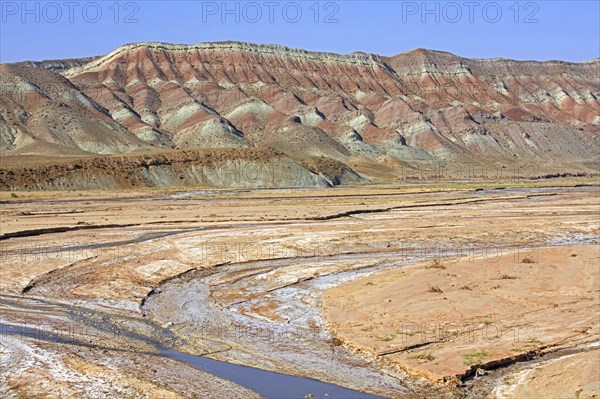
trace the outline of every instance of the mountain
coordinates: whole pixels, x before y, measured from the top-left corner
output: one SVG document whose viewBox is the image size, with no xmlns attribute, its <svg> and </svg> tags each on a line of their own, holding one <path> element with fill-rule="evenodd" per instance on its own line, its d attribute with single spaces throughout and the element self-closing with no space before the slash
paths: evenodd
<svg viewBox="0 0 600 399">
<path fill-rule="evenodd" d="M 0 149 L 4 155 L 80 155 L 224 148 L 235 149 L 268 148 L 306 165 L 317 159 L 334 160 L 372 179 L 397 177 L 404 166 L 422 163 L 464 164 L 471 163 L 508 167 L 517 163 L 535 163 L 538 173 L 597 173 L 600 144 L 600 59 L 583 63 L 519 61 L 500 59 L 467 59 L 449 53 L 419 49 L 391 57 L 360 53 L 346 55 L 313 52 L 274 45 L 225 42 L 182 45 L 159 43 L 126 44 L 103 57 L 0 65 Z"/>
</svg>

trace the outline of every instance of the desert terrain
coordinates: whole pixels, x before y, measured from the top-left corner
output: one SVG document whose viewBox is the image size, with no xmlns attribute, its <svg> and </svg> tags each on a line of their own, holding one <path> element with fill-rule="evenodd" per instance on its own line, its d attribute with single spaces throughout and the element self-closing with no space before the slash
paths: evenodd
<svg viewBox="0 0 600 399">
<path fill-rule="evenodd" d="M 507 398 L 550 397 L 598 397 L 599 288 L 599 185 L 591 178 L 542 180 L 379 184 L 297 189 L 227 189 L 223 188 L 68 191 L 2 193 L 0 296 L 0 386 L 2 397 L 99 398 L 283 397 L 271 387 L 283 381 L 297 390 L 285 397 L 352 398 Z"/>
<path fill-rule="evenodd" d="M 7 165 L 0 164 L 0 188 L 7 190 L 73 190 L 188 186 L 245 187 L 319 187 L 370 181 L 392 181 L 440 176 L 446 179 L 569 176 L 598 176 L 598 150 L 600 143 L 600 59 L 577 63 L 557 61 L 538 62 L 501 59 L 471 59 L 440 51 L 417 49 L 390 57 L 366 53 L 339 54 L 309 51 L 282 46 L 235 42 L 221 42 L 186 45 L 146 42 L 124 45 L 107 54 L 89 58 L 0 64 L 0 150 Z"/>
<path fill-rule="evenodd" d="M 226 41 L 183 45 L 155 42 L 128 43 L 106 54 L 84 58 L 0 64 L 0 398 L 266 398 L 270 399 L 523 398 L 599 398 L 600 262 L 600 59 L 578 62 L 467 58 L 441 51 L 418 49 L 391 56 L 316 52 L 276 45 Z"/>
</svg>

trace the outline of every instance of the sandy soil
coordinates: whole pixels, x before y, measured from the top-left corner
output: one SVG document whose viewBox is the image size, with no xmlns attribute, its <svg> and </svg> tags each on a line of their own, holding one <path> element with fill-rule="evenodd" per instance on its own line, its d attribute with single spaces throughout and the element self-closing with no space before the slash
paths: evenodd
<svg viewBox="0 0 600 399">
<path fill-rule="evenodd" d="M 90 344 L 107 346 L 113 355 L 80 358 L 69 355 L 56 361 L 78 372 L 76 380 L 83 385 L 88 375 L 104 374 L 116 393 L 120 378 L 135 378 L 141 398 L 149 382 L 144 370 L 131 367 L 127 373 L 117 366 L 142 359 L 136 356 L 153 349 L 146 343 L 153 340 L 189 353 L 294 375 L 308 377 L 391 398 L 418 397 L 464 397 L 467 388 L 437 385 L 430 380 L 466 373 L 465 354 L 472 361 L 484 356 L 477 346 L 472 352 L 456 352 L 445 367 L 427 372 L 429 349 L 412 348 L 410 354 L 426 354 L 410 360 L 393 351 L 419 338 L 414 330 L 406 332 L 406 343 L 387 336 L 395 333 L 393 310 L 402 290 L 387 292 L 392 302 L 370 301 L 368 294 L 380 286 L 363 286 L 362 278 L 376 278 L 382 273 L 415 273 L 414 290 L 438 285 L 443 292 L 418 294 L 439 308 L 439 315 L 415 302 L 411 307 L 422 309 L 412 323 L 443 319 L 450 322 L 464 319 L 483 327 L 501 327 L 533 337 L 523 326 L 540 319 L 543 335 L 530 342 L 505 343 L 497 353 L 489 349 L 485 355 L 517 358 L 520 353 L 574 348 L 577 343 L 598 341 L 597 328 L 587 316 L 597 300 L 597 276 L 589 267 L 600 230 L 598 187 L 516 187 L 516 182 L 487 183 L 483 192 L 475 182 L 452 189 L 441 183 L 426 185 L 340 187 L 332 190 L 225 190 L 113 192 L 17 193 L 17 199 L 4 193 L 0 242 L 0 323 L 34 323 L 48 327 L 60 323 L 140 336 L 111 346 L 101 333 L 86 338 Z M 329 323 L 324 316 L 332 317 L 331 292 L 343 291 L 350 283 L 357 291 L 339 296 L 339 308 L 370 309 L 377 318 L 358 329 L 348 323 L 354 315 Z M 174 374 L 159 387 L 184 396 L 195 388 L 186 382 L 192 379 Z M 587 278 L 553 289 L 558 296 L 534 295 L 545 292 L 545 284 L 555 284 L 587 271 Z M 485 394 L 514 377 L 509 366 L 503 380 L 474 381 Z M 567 262 L 559 247 L 551 263 L 538 261 L 548 246 L 570 247 Z M 11 396 L 30 378 L 22 373 L 9 382 L 0 383 Z M 554 326 L 549 320 L 576 320 L 583 333 Z M 45 347 L 11 335 L 19 344 L 52 352 L 62 346 L 45 343 Z M 31 297 L 63 304 L 42 307 L 32 312 Z M 498 267 L 503 261 L 489 262 L 497 254 L 503 259 L 516 259 L 508 271 Z M 545 275 L 538 285 L 532 285 L 529 273 L 543 268 Z M 566 262 L 582 266 L 576 273 L 565 275 L 562 265 Z M 449 356 L 453 352 L 440 341 L 429 344 Z M 480 273 L 452 271 L 462 263 Z M 445 268 L 424 268 L 436 258 Z M 480 270 L 474 266 L 485 255 L 487 267 Z M 518 310 L 524 304 L 538 313 L 526 314 Z M 155 363 L 169 369 L 173 361 L 163 359 Z M 207 380 L 207 392 L 221 383 Z M 353 348 L 364 343 L 364 350 L 358 354 Z M 64 306 L 77 306 L 77 312 L 66 311 Z M 526 258 L 533 258 L 538 263 L 521 263 Z M 344 345 L 335 334 L 352 343 Z M 458 289 L 470 281 L 470 289 Z M 328 312 L 323 308 L 324 292 Z"/>
<path fill-rule="evenodd" d="M 595 344 L 596 349 L 563 356 L 543 362 L 534 368 L 530 368 L 514 374 L 503 380 L 493 391 L 489 398 L 518 399 L 534 398 L 547 399 L 562 399 L 573 398 L 590 399 L 600 397 L 600 354 Z"/>
<path fill-rule="evenodd" d="M 541 249 L 526 257 L 517 253 L 491 258 L 480 257 L 416 265 L 379 273 L 332 289 L 325 293 L 324 300 L 328 319 L 338 338 L 356 348 L 374 354 L 387 362 L 399 365 L 413 374 L 422 375 L 435 380 L 447 380 L 457 376 L 462 378 L 480 368 L 491 368 L 535 352 L 596 342 L 600 337 L 598 321 L 600 294 L 600 248 L 593 246 Z"/>
</svg>

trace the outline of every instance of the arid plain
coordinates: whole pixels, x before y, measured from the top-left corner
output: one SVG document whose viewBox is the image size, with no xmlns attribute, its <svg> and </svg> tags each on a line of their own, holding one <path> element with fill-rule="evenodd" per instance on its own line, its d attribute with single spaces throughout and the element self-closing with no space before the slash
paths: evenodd
<svg viewBox="0 0 600 399">
<path fill-rule="evenodd" d="M 318 399 L 600 397 L 599 343 L 600 121 L 600 58 L 581 62 L 467 58 L 440 50 L 415 49 L 390 56 L 366 53 L 336 54 L 265 44 L 230 41 L 187 44 L 135 42 L 94 57 L 0 64 L 0 398 L 217 398 Z"/>
<path fill-rule="evenodd" d="M 600 399 L 600 65 L 596 9 L 564 2 L 505 2 L 287 2 L 73 2 L 3 2 L 0 77 L 0 399 L 174 399 L 508 399 L 553 398 Z M 291 22 L 288 6 L 304 8 L 304 20 Z M 265 26 L 245 15 L 264 7 Z"/>
<path fill-rule="evenodd" d="M 0 287 L 0 384 L 2 397 L 97 398 L 261 397 L 261 393 L 240 376 L 255 369 L 227 374 L 227 368 L 240 365 L 328 383 L 384 398 L 480 397 L 498 398 L 559 397 L 597 398 L 600 394 L 598 359 L 600 297 L 599 264 L 600 203 L 598 182 L 590 178 L 410 183 L 340 186 L 333 189 L 221 189 L 117 191 L 2 192 Z M 324 397 L 331 385 L 320 391 L 302 390 L 297 397 Z M 189 358 L 225 361 L 197 367 Z M 284 377 L 273 373 L 260 376 L 264 384 Z"/>
</svg>

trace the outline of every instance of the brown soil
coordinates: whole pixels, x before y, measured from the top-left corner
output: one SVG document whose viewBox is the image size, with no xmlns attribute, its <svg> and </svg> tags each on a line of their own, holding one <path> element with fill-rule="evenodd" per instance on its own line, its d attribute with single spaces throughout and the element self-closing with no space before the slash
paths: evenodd
<svg viewBox="0 0 600 399">
<path fill-rule="evenodd" d="M 600 249 L 596 246 L 541 249 L 526 253 L 518 251 L 500 256 L 492 254 L 470 258 L 468 254 L 456 260 L 438 261 L 382 272 L 332 289 L 325 294 L 324 302 L 329 322 L 337 337 L 352 347 L 372 354 L 391 364 L 396 364 L 413 374 L 425 376 L 433 380 L 450 380 L 455 377 L 463 378 L 481 368 L 493 368 L 526 355 L 558 348 L 597 341 L 600 336 L 598 321 L 600 293 Z"/>
</svg>

